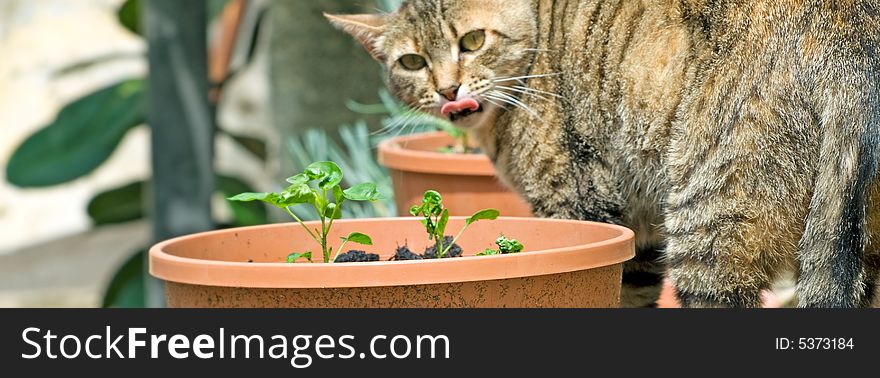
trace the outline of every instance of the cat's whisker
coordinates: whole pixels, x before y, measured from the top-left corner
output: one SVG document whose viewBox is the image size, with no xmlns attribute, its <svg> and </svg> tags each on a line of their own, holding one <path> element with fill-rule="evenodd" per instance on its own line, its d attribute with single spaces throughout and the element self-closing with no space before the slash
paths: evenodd
<svg viewBox="0 0 880 378">
<path fill-rule="evenodd" d="M 561 99 L 565 99 L 564 97 L 558 94 L 546 91 L 536 89 L 522 86 L 516 86 L 516 85 L 512 87 L 515 88 L 524 90 L 538 93 L 555 97 Z"/>
<path fill-rule="evenodd" d="M 549 102 L 553 102 L 553 99 L 545 97 L 537 93 L 532 92 L 527 90 L 498 85 L 495 85 L 495 88 L 502 90 L 506 90 L 514 92 L 520 93 L 540 99 Z"/>
<path fill-rule="evenodd" d="M 514 102 L 508 99 L 493 95 L 487 95 L 489 99 L 490 98 L 500 101 L 505 104 L 509 105 L 514 108 L 521 108 L 523 107 Z M 533 112 L 527 111 L 529 114 L 529 116 L 538 119 L 537 115 Z M 506 110 L 510 110 L 505 106 L 501 107 Z"/>
<path fill-rule="evenodd" d="M 531 108 L 514 97 L 499 91 L 495 90 L 488 93 L 492 95 L 499 98 L 496 98 L 526 111 L 537 119 L 540 119 L 539 115 Z"/>
<path fill-rule="evenodd" d="M 491 79 L 494 83 L 518 80 L 533 78 L 538 78 L 556 76 L 563 74 L 560 72 L 555 73 L 543 74 L 528 75 L 512 77 L 504 77 Z"/>
<path fill-rule="evenodd" d="M 412 113 L 410 110 L 404 113 L 393 117 L 386 125 L 370 134 L 373 135 L 382 135 L 391 131 L 399 125 L 405 118 L 409 117 Z"/>
<path fill-rule="evenodd" d="M 417 107 L 412 108 L 401 114 L 394 117 L 394 119 L 388 124 L 382 128 L 371 134 L 380 135 L 387 133 L 389 133 L 400 126 L 405 124 L 414 117 L 421 115 L 421 111 L 425 105 L 421 105 Z"/>
<path fill-rule="evenodd" d="M 515 107 L 515 104 L 513 104 L 508 101 L 504 100 L 504 99 L 487 93 L 482 96 L 488 101 L 494 100 L 499 102 L 500 100 L 501 104 L 498 104 L 494 102 L 492 103 L 495 104 L 506 110 L 507 110 L 507 106 L 505 105 L 511 105 Z"/>
<path fill-rule="evenodd" d="M 428 114 L 422 113 L 420 115 L 412 119 L 410 123 L 404 125 L 402 130 L 404 131 L 408 128 L 411 128 L 413 131 L 417 127 L 419 123 L 421 123 L 427 119 L 430 119 L 432 116 Z"/>
<path fill-rule="evenodd" d="M 397 137 L 399 135 L 411 125 L 414 127 L 420 121 L 424 119 L 429 117 L 428 115 L 421 112 L 418 113 L 412 116 L 407 118 L 403 125 L 399 127 L 397 132 L 395 133 L 394 137 Z"/>
<path fill-rule="evenodd" d="M 503 109 L 506 109 L 503 105 L 495 101 L 488 97 L 484 96 L 483 95 L 483 99 L 492 104 Z"/>
</svg>

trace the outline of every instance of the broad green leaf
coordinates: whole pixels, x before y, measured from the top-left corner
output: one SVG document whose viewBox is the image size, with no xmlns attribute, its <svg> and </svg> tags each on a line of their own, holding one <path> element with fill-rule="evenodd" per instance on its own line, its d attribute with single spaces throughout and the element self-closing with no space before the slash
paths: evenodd
<svg viewBox="0 0 880 378">
<path fill-rule="evenodd" d="M 415 205 L 411 207 L 409 212 L 412 216 L 416 216 L 421 212 L 422 208 L 422 206 L 419 206 Z"/>
<path fill-rule="evenodd" d="M 101 225 L 119 223 L 139 219 L 144 217 L 144 206 L 143 189 L 146 184 L 144 181 L 138 181 L 105 191 L 97 195 L 90 200 L 87 206 L 87 212 L 94 225 Z"/>
<path fill-rule="evenodd" d="M 311 164 L 306 168 L 304 173 L 312 179 L 318 180 L 318 187 L 324 190 L 330 190 L 332 187 L 341 183 L 343 175 L 341 170 L 336 163 L 329 161 L 324 161 L 320 162 L 316 162 Z"/>
<path fill-rule="evenodd" d="M 141 27 L 139 13 L 139 0 L 126 0 L 120 7 L 117 12 L 117 17 L 120 24 L 126 29 L 136 34 L 141 35 Z"/>
<path fill-rule="evenodd" d="M 449 216 L 448 209 L 443 209 L 437 224 L 435 233 L 438 237 L 442 239 L 445 235 L 445 229 L 448 222 Z"/>
<path fill-rule="evenodd" d="M 339 185 L 333 186 L 332 191 L 335 200 L 337 204 L 340 204 L 344 202 L 346 198 L 343 191 Z"/>
<path fill-rule="evenodd" d="M 469 225 L 479 220 L 493 220 L 497 218 L 500 214 L 498 210 L 492 209 L 484 209 L 477 212 L 470 217 L 466 219 L 466 225 Z"/>
<path fill-rule="evenodd" d="M 313 252 L 310 251 L 303 253 L 293 253 L 289 254 L 286 258 L 286 262 L 288 263 L 292 263 L 296 261 L 296 260 L 300 258 L 304 258 L 309 261 L 312 262 L 312 253 Z"/>
<path fill-rule="evenodd" d="M 374 183 L 361 183 L 353 186 L 343 191 L 345 198 L 355 201 L 375 201 L 381 199 L 382 197 Z"/>
<path fill-rule="evenodd" d="M 294 185 L 302 185 L 307 183 L 311 180 L 310 179 L 305 173 L 301 173 L 287 178 L 286 181 L 291 184 Z"/>
<path fill-rule="evenodd" d="M 249 192 L 241 193 L 232 197 L 228 197 L 227 200 L 245 202 L 256 201 L 260 201 L 271 204 L 282 209 L 302 202 L 297 202 L 295 197 L 286 191 L 279 193 L 263 193 L 259 192 L 257 193 Z"/>
<path fill-rule="evenodd" d="M 487 248 L 482 252 L 480 252 L 476 254 L 477 256 L 494 255 L 499 254 L 499 252 L 500 251 Z"/>
<path fill-rule="evenodd" d="M 265 206 L 259 203 L 247 203 L 239 201 L 229 201 L 228 204 L 233 216 L 232 223 L 236 226 L 244 226 L 264 224 L 268 222 L 268 216 Z M 235 177 L 222 175 L 218 175 L 216 182 L 217 190 L 225 196 L 230 196 L 236 193 L 247 192 L 253 189 L 247 183 Z"/>
<path fill-rule="evenodd" d="M 277 204 L 278 201 L 276 193 L 254 192 L 244 192 L 231 197 L 228 197 L 227 200 L 234 201 L 248 202 L 253 201 L 261 201 L 273 204 Z"/>
<path fill-rule="evenodd" d="M 145 282 L 145 270 L 144 262 L 146 258 L 146 250 L 141 250 L 132 255 L 115 273 L 110 282 L 106 288 L 103 296 L 102 307 L 133 308 L 141 308 L 146 306 L 144 282 Z"/>
<path fill-rule="evenodd" d="M 279 192 L 280 203 L 284 206 L 290 206 L 303 203 L 315 204 L 318 196 L 313 189 L 306 184 L 293 184 L 284 189 L 280 194 Z"/>
<path fill-rule="evenodd" d="M 353 232 L 346 237 L 340 238 L 344 241 L 346 241 L 366 245 L 372 245 L 372 240 L 368 235 L 361 233 L 357 232 Z"/>
<path fill-rule="evenodd" d="M 6 168 L 6 178 L 11 184 L 21 187 L 45 187 L 67 182 L 86 175 L 102 164 L 112 153 L 129 130 L 145 122 L 145 81 L 140 79 L 121 82 L 104 88 L 80 98 L 64 107 L 52 123 L 28 137 L 13 153 Z"/>
</svg>

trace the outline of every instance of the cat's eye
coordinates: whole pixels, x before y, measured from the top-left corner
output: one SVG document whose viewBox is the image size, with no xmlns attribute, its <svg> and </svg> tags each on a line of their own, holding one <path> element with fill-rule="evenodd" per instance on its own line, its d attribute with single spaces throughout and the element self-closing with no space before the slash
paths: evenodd
<svg viewBox="0 0 880 378">
<path fill-rule="evenodd" d="M 401 65 L 405 68 L 409 70 L 419 70 L 425 67 L 427 64 L 424 58 L 419 55 L 415 54 L 408 54 L 402 56 L 399 60 Z"/>
<path fill-rule="evenodd" d="M 469 52 L 474 51 L 480 49 L 483 45 L 485 41 L 485 32 L 482 30 L 476 30 L 468 33 L 463 36 L 460 41 L 460 49 L 465 52 Z"/>
</svg>

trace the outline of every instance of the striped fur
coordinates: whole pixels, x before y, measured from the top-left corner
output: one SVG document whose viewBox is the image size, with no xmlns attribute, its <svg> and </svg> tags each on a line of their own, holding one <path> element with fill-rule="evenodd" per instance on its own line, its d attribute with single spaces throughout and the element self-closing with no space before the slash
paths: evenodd
<svg viewBox="0 0 880 378">
<path fill-rule="evenodd" d="M 799 305 L 813 307 L 866 307 L 874 297 L 880 262 L 880 190 L 877 179 L 880 109 L 880 56 L 880 2 L 873 0 L 445 0 L 409 0 L 395 14 L 374 16 L 376 26 L 369 30 L 342 18 L 333 23 L 362 38 L 369 49 L 380 50 L 392 92 L 411 105 L 436 112 L 436 92 L 443 82 L 459 82 L 475 89 L 497 77 L 552 74 L 521 81 L 530 92 L 556 94 L 549 100 L 522 93 L 510 93 L 527 108 L 493 106 L 484 100 L 486 111 L 459 126 L 470 128 L 507 183 L 525 197 L 539 216 L 595 220 L 627 225 L 636 231 L 639 255 L 625 267 L 624 305 L 647 306 L 655 301 L 665 264 L 683 305 L 694 307 L 748 307 L 760 305 L 760 294 L 783 269 L 798 268 Z M 474 29 L 485 29 L 499 36 L 476 54 L 463 55 L 455 50 L 457 38 Z M 429 55 L 430 68 L 417 74 L 395 68 L 394 56 L 415 51 Z"/>
</svg>

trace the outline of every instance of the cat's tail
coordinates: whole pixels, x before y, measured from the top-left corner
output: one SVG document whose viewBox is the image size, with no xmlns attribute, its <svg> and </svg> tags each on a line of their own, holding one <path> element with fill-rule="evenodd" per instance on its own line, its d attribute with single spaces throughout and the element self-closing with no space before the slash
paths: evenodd
<svg viewBox="0 0 880 378">
<path fill-rule="evenodd" d="M 880 80 L 869 80 L 862 71 L 861 78 L 837 78 L 822 95 L 819 117 L 821 137 L 818 163 L 811 202 L 804 233 L 800 241 L 800 263 L 801 273 L 798 280 L 798 301 L 800 307 L 853 307 L 865 305 L 865 301 L 873 292 L 876 268 L 866 267 L 866 248 L 869 236 L 868 221 L 869 194 L 874 184 L 880 158 L 880 87 Z"/>
</svg>

